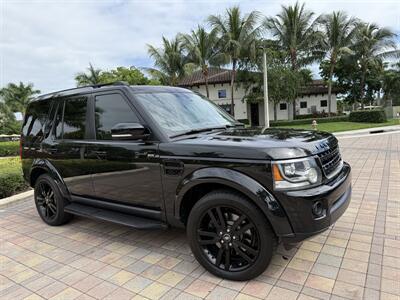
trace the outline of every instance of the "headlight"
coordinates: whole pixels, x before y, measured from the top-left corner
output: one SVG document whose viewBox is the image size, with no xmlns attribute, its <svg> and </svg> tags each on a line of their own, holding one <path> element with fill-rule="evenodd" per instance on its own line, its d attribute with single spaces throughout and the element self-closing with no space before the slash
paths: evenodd
<svg viewBox="0 0 400 300">
<path fill-rule="evenodd" d="M 285 189 L 289 189 L 312 186 L 319 184 L 322 176 L 321 171 L 314 158 L 310 157 L 307 158 L 278 161 L 272 162 L 272 170 L 274 182 L 274 188 L 277 190 Z"/>
</svg>

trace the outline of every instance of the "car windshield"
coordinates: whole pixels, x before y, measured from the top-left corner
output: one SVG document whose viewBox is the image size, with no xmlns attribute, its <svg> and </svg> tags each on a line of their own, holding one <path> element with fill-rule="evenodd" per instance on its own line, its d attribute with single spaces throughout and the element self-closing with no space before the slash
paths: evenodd
<svg viewBox="0 0 400 300">
<path fill-rule="evenodd" d="M 204 131 L 208 129 L 231 127 L 239 124 L 229 114 L 206 98 L 194 93 L 189 92 L 185 93 L 161 93 L 137 94 L 136 96 L 138 100 L 146 109 L 160 126 L 164 129 L 168 136 L 172 137 L 198 131 Z"/>
</svg>

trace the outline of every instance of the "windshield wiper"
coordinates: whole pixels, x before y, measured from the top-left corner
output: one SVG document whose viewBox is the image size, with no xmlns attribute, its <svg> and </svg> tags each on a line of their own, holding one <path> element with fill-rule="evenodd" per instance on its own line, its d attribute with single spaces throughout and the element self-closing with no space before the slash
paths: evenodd
<svg viewBox="0 0 400 300">
<path fill-rule="evenodd" d="M 211 131 L 221 129 L 225 129 L 229 126 L 223 126 L 221 127 L 209 127 L 194 129 L 190 130 L 174 135 L 170 136 L 170 138 L 173 138 L 186 135 L 198 133 L 209 131 Z"/>
</svg>

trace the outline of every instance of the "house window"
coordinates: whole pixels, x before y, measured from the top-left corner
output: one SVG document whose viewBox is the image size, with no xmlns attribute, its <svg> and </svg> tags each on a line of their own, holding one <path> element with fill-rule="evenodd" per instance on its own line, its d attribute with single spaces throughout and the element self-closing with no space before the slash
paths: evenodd
<svg viewBox="0 0 400 300">
<path fill-rule="evenodd" d="M 228 113 L 231 114 L 231 105 L 229 104 L 223 104 L 219 105 L 219 106 Z"/>
<path fill-rule="evenodd" d="M 327 100 L 321 100 L 320 102 L 320 106 L 323 107 L 327 107 Z"/>
<path fill-rule="evenodd" d="M 287 104 L 285 103 L 280 103 L 280 110 L 286 110 L 287 108 Z"/>
<path fill-rule="evenodd" d="M 226 89 L 221 89 L 223 90 L 218 90 L 218 98 L 226 98 Z"/>
<path fill-rule="evenodd" d="M 305 101 L 301 101 L 300 104 L 300 108 L 307 108 L 307 102 Z"/>
</svg>

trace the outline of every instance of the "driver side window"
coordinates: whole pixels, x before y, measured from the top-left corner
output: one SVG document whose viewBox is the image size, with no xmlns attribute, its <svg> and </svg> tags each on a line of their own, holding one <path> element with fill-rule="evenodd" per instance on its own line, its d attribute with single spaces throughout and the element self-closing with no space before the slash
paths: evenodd
<svg viewBox="0 0 400 300">
<path fill-rule="evenodd" d="M 116 124 L 121 123 L 138 123 L 140 122 L 138 117 L 125 100 L 120 94 L 115 93 L 115 94 L 100 95 L 95 97 L 95 117 L 96 139 L 99 140 L 112 140 L 111 130 Z"/>
</svg>

